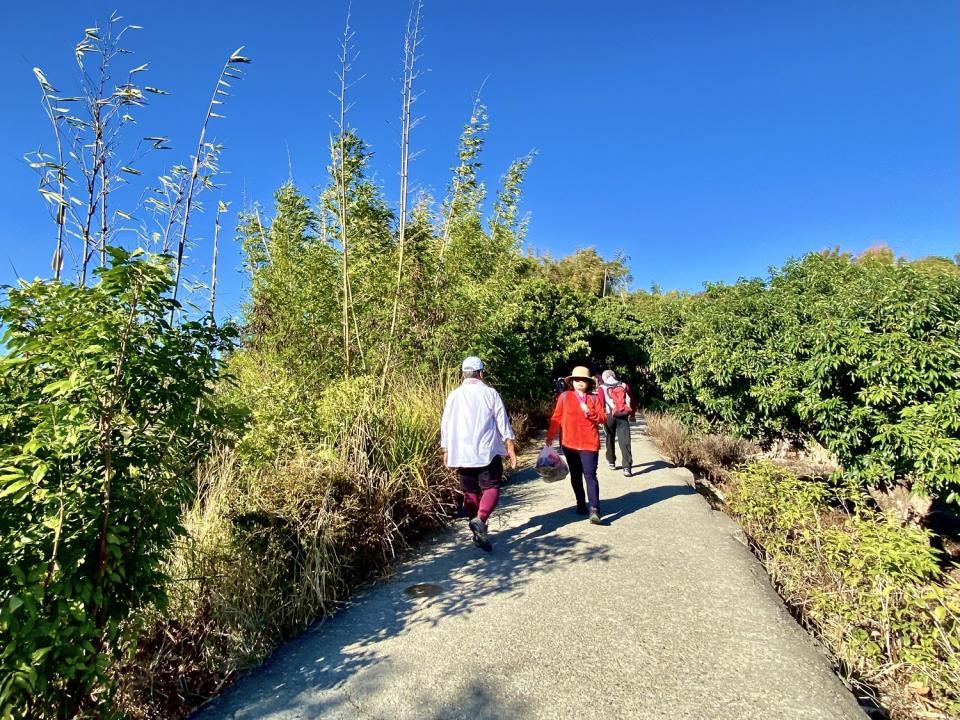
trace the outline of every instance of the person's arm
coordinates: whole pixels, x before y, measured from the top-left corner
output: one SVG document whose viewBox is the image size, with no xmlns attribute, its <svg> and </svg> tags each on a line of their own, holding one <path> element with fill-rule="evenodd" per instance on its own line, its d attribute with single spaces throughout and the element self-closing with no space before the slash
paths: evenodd
<svg viewBox="0 0 960 720">
<path fill-rule="evenodd" d="M 451 405 L 450 398 L 448 397 L 443 410 L 441 421 L 441 434 L 440 443 L 443 453 L 443 462 L 444 466 L 448 466 L 447 462 L 448 456 L 449 426 L 451 415 Z"/>
<path fill-rule="evenodd" d="M 511 439 L 504 440 L 507 452 L 507 456 L 510 462 L 511 469 L 516 469 L 517 465 L 517 459 L 515 447 L 515 441 Z"/>
<path fill-rule="evenodd" d="M 563 404 L 566 393 L 565 391 L 558 396 L 554 411 L 551 417 L 545 443 L 547 446 L 551 446 L 554 440 L 557 436 L 560 430 L 561 421 L 563 410 Z"/>
<path fill-rule="evenodd" d="M 505 445 L 507 451 L 507 455 L 511 463 L 511 467 L 515 469 L 517 465 L 517 461 L 515 449 L 515 434 L 510 423 L 509 417 L 502 399 L 499 394 L 495 392 L 495 401 L 494 405 L 495 415 L 495 419 L 498 431 Z"/>
<path fill-rule="evenodd" d="M 604 424 L 606 421 L 606 416 L 604 404 L 598 396 L 596 403 L 588 403 L 588 410 L 585 414 L 587 419 L 592 422 L 598 424 Z"/>
</svg>

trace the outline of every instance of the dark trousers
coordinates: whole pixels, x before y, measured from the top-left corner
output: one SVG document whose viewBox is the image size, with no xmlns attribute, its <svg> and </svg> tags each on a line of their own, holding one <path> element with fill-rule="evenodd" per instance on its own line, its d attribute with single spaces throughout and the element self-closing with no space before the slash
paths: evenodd
<svg viewBox="0 0 960 720">
<path fill-rule="evenodd" d="M 599 510 L 599 486 L 597 476 L 597 470 L 599 451 L 581 451 L 562 447 L 570 471 L 571 483 L 578 507 L 584 507 L 586 503 L 584 489 L 584 480 L 586 480 L 587 493 L 590 507 Z"/>
<path fill-rule="evenodd" d="M 485 523 L 497 504 L 503 479 L 503 465 L 501 456 L 495 456 L 487 466 L 476 468 L 457 468 L 457 474 L 463 493 L 463 509 L 468 518 L 478 517 Z"/>
<path fill-rule="evenodd" d="M 630 426 L 629 419 L 616 417 L 611 414 L 606 417 L 606 459 L 609 464 L 616 464 L 615 443 L 619 445 L 623 468 L 627 469 L 632 468 L 632 456 Z"/>
</svg>

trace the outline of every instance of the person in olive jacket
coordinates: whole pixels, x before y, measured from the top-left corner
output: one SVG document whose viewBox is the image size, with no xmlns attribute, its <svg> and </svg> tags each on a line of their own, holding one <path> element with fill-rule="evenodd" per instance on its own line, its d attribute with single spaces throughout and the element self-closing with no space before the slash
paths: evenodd
<svg viewBox="0 0 960 720">
<path fill-rule="evenodd" d="M 569 389 L 559 395 L 550 423 L 545 444 L 550 447 L 559 432 L 561 440 L 561 447 L 569 467 L 572 487 L 576 498 L 576 513 L 583 515 L 589 514 L 590 523 L 601 524 L 597 471 L 600 446 L 599 427 L 607 421 L 603 399 L 590 392 L 595 382 L 587 367 L 577 366 L 565 380 Z M 584 491 L 584 480 L 586 480 L 586 498 Z"/>
</svg>

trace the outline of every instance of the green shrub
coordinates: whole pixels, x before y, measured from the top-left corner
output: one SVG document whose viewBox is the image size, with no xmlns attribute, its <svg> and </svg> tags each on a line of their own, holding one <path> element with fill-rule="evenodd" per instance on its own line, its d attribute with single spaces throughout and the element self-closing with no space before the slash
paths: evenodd
<svg viewBox="0 0 960 720">
<path fill-rule="evenodd" d="M 219 421 L 211 400 L 211 389 L 221 370 L 217 355 L 230 346 L 232 334 L 205 321 L 170 326 L 172 276 L 168 260 L 113 249 L 109 268 L 98 270 L 99 281 L 89 288 L 38 281 L 7 290 L 7 303 L 0 309 L 6 353 L 0 362 L 0 557 L 0 647 L 0 704 L 6 717 L 66 716 L 105 700 L 101 684 L 109 659 L 122 647 L 121 624 L 136 607 L 164 601 L 163 556 L 180 529 L 180 507 L 191 495 L 193 470 Z"/>
<path fill-rule="evenodd" d="M 895 262 L 884 255 L 855 260 L 843 255 L 823 253 L 792 261 L 773 271 L 768 281 L 744 280 L 732 286 L 712 285 L 698 296 L 665 296 L 653 304 L 647 324 L 652 367 L 667 400 L 740 435 L 761 440 L 814 438 L 837 456 L 845 478 L 856 488 L 885 488 L 904 481 L 919 493 L 960 501 L 960 275 L 953 264 Z"/>
<path fill-rule="evenodd" d="M 931 547 L 929 532 L 873 514 L 846 515 L 830 508 L 843 498 L 822 482 L 801 479 L 771 463 L 754 463 L 734 474 L 727 495 L 728 506 L 762 550 L 765 563 L 787 601 L 802 612 L 804 618 L 848 670 L 877 684 L 897 703 L 914 703 L 914 709 L 923 708 L 920 700 L 904 691 L 909 684 L 923 692 L 930 707 L 955 714 L 960 708 L 960 583 L 944 576 L 938 552 Z"/>
<path fill-rule="evenodd" d="M 785 289 L 801 283 L 821 283 L 829 289 L 806 303 L 806 316 L 791 339 L 797 343 L 796 364 L 800 381 L 797 413 L 807 421 L 817 439 L 837 456 L 847 478 L 865 486 L 887 486 L 902 477 L 912 482 L 917 491 L 954 500 L 960 487 L 960 311 L 960 277 L 955 273 L 938 273 L 906 263 L 872 262 L 853 263 L 843 258 L 813 256 L 801 264 L 788 265 L 783 274 Z"/>
</svg>

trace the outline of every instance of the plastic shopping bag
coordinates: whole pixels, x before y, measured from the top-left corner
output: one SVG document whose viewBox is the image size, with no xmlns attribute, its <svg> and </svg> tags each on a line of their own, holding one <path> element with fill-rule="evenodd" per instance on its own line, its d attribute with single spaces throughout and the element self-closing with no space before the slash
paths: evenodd
<svg viewBox="0 0 960 720">
<path fill-rule="evenodd" d="M 568 467 L 559 452 L 552 447 L 545 446 L 539 454 L 536 463 L 536 471 L 545 482 L 555 482 L 560 480 L 567 476 L 568 472 Z"/>
</svg>

